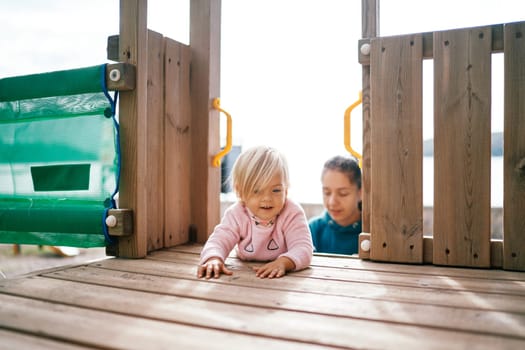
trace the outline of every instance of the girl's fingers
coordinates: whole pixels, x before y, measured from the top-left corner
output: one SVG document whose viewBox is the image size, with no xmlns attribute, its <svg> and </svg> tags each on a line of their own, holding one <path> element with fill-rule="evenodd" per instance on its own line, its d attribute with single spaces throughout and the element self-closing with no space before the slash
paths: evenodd
<svg viewBox="0 0 525 350">
<path fill-rule="evenodd" d="M 280 269 L 273 269 L 268 277 L 269 278 L 274 278 L 274 277 L 278 278 L 283 276 L 284 274 L 282 270 Z"/>
<path fill-rule="evenodd" d="M 226 266 L 227 265 L 223 265 L 222 271 L 224 274 L 231 275 L 233 274 L 233 271 L 229 270 Z"/>
<path fill-rule="evenodd" d="M 205 269 L 203 265 L 201 265 L 198 267 L 197 276 L 199 278 L 203 277 L 203 274 Z"/>
<path fill-rule="evenodd" d="M 253 268 L 256 273 L 256 277 L 265 278 L 277 278 L 282 277 L 285 273 L 281 269 L 277 268 L 271 269 L 272 268 L 267 268 L 263 267 L 255 267 Z"/>
<path fill-rule="evenodd" d="M 222 268 L 222 266 L 217 264 L 215 264 L 213 269 L 214 271 L 214 278 L 219 278 Z"/>
<path fill-rule="evenodd" d="M 212 277 L 215 273 L 215 266 L 211 264 L 207 264 L 206 267 L 206 278 L 208 279 Z"/>
<path fill-rule="evenodd" d="M 198 269 L 197 275 L 198 279 L 204 276 L 208 279 L 213 277 L 215 278 L 219 278 L 221 273 L 228 275 L 232 275 L 233 271 L 227 268 L 225 264 L 207 264 L 203 265 L 200 265 Z M 281 277 L 285 275 L 285 271 L 279 268 L 273 268 L 273 269 L 263 265 L 264 266 L 255 266 L 251 269 L 256 272 L 256 277 L 265 278 L 277 278 Z"/>
<path fill-rule="evenodd" d="M 208 279 L 213 277 L 215 278 L 219 278 L 221 273 L 223 273 L 227 275 L 232 275 L 233 273 L 232 271 L 227 268 L 224 264 L 203 264 L 198 267 L 197 276 L 199 278 L 204 277 Z"/>
</svg>

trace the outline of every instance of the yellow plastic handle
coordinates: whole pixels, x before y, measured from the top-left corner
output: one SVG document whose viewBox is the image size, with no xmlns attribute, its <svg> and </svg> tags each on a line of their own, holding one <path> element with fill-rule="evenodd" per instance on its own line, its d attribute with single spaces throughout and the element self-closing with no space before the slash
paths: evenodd
<svg viewBox="0 0 525 350">
<path fill-rule="evenodd" d="M 345 110 L 344 123 L 344 142 L 346 150 L 359 160 L 359 167 L 362 167 L 362 155 L 358 153 L 352 148 L 351 143 L 351 124 L 350 119 L 352 110 L 359 105 L 362 101 L 362 93 L 360 90 L 358 100 L 357 100 Z"/>
<path fill-rule="evenodd" d="M 220 167 L 222 158 L 231 151 L 232 145 L 232 120 L 231 115 L 220 107 L 220 98 L 215 98 L 212 102 L 212 106 L 220 112 L 222 112 L 226 115 L 227 119 L 227 127 L 226 144 L 224 148 L 218 153 L 213 157 L 212 164 L 215 167 Z"/>
</svg>

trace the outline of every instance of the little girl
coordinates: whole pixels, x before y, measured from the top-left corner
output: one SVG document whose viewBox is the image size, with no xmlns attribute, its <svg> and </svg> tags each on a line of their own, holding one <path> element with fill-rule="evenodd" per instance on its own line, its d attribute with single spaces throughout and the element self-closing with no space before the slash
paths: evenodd
<svg viewBox="0 0 525 350">
<path fill-rule="evenodd" d="M 299 205 L 287 198 L 287 192 L 289 184 L 288 166 L 284 157 L 274 149 L 262 146 L 249 149 L 241 154 L 234 164 L 232 171 L 232 186 L 239 200 L 226 210 L 220 224 L 216 227 L 203 248 L 196 277 L 217 278 L 223 273 L 231 276 L 232 272 L 225 265 L 225 259 L 237 244 L 237 256 L 242 260 L 268 262 L 253 269 L 259 278 L 283 277 L 287 271 L 297 271 L 309 266 L 313 252 L 311 237 L 304 211 Z"/>
<path fill-rule="evenodd" d="M 351 254 L 358 253 L 358 242 L 361 231 L 361 172 L 357 161 L 353 158 L 337 156 L 328 160 L 324 165 L 321 177 L 323 196 L 323 203 L 326 210 L 322 215 L 311 219 L 309 224 L 316 253 L 317 252 L 345 254 Z"/>
</svg>

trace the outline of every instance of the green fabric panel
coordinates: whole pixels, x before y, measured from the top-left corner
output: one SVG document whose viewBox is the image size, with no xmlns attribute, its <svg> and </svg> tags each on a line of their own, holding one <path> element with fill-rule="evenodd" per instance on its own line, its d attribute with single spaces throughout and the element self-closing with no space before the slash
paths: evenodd
<svg viewBox="0 0 525 350">
<path fill-rule="evenodd" d="M 115 139 L 113 121 L 101 115 L 96 116 L 82 116 L 66 119 L 53 119 L 30 121 L 23 123 L 8 123 L 0 126 L 0 163 L 16 163 L 90 161 L 105 159 L 110 155 L 115 153 L 114 147 Z"/>
<path fill-rule="evenodd" d="M 0 124 L 7 123 L 25 121 L 28 119 L 48 119 L 67 118 L 85 115 L 104 115 L 104 110 L 110 107 L 106 97 L 102 92 L 96 93 L 86 93 L 77 95 L 49 97 L 16 101 L 0 102 Z"/>
<path fill-rule="evenodd" d="M 102 90 L 101 85 L 102 70 L 105 66 L 100 65 L 90 67 L 37 74 L 0 79 L 0 101 L 12 101 L 54 96 L 61 96 L 79 94 L 90 92 L 98 92 Z"/>
<path fill-rule="evenodd" d="M 116 185 L 116 174 L 118 170 L 117 157 L 115 149 L 115 133 L 112 119 L 100 116 L 86 116 L 64 119 L 54 119 L 11 123 L 0 126 L 0 198 L 5 197 L 39 198 L 46 197 L 84 198 L 89 199 L 97 198 L 102 202 L 112 194 Z M 31 171 L 31 167 L 48 166 L 65 166 L 79 163 L 90 164 L 89 190 L 65 193 L 45 192 L 35 192 Z"/>
<path fill-rule="evenodd" d="M 88 190 L 89 186 L 90 164 L 71 164 L 67 165 L 37 166 L 31 167 L 31 174 L 33 181 L 34 191 L 63 191 Z"/>
<path fill-rule="evenodd" d="M 103 237 L 105 236 L 81 233 L 69 234 L 48 232 L 13 232 L 14 231 L 0 232 L 0 243 L 19 244 L 40 245 L 63 246 L 86 248 L 103 247 L 107 245 Z"/>
<path fill-rule="evenodd" d="M 116 132 L 113 119 L 106 116 L 112 107 L 102 90 L 101 82 L 104 65 L 85 68 L 1 79 L 0 84 L 0 243 L 37 244 L 82 247 L 106 246 L 103 230 L 103 214 L 117 185 L 118 165 L 118 156 L 116 152 Z"/>
<path fill-rule="evenodd" d="M 44 232 L 73 233 L 86 233 L 103 235 L 102 224 L 103 213 L 105 209 L 103 203 L 98 202 L 80 201 L 59 199 L 39 200 L 28 200 L 0 200 L 0 231 L 8 231 L 31 232 L 35 231 Z"/>
</svg>

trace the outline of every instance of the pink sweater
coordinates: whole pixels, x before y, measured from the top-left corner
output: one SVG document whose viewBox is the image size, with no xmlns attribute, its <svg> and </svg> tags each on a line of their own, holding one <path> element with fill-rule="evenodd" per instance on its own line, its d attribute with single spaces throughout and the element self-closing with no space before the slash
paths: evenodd
<svg viewBox="0 0 525 350">
<path fill-rule="evenodd" d="M 312 258 L 313 248 L 309 226 L 302 207 L 289 199 L 287 199 L 283 209 L 273 224 L 269 227 L 255 224 L 247 209 L 239 202 L 229 207 L 225 212 L 220 224 L 216 226 L 201 252 L 200 265 L 212 257 L 219 257 L 224 261 L 231 251 L 237 244 L 237 255 L 240 259 L 248 261 L 272 261 L 282 256 L 287 257 L 295 263 L 295 270 L 300 270 L 309 266 Z"/>
</svg>

